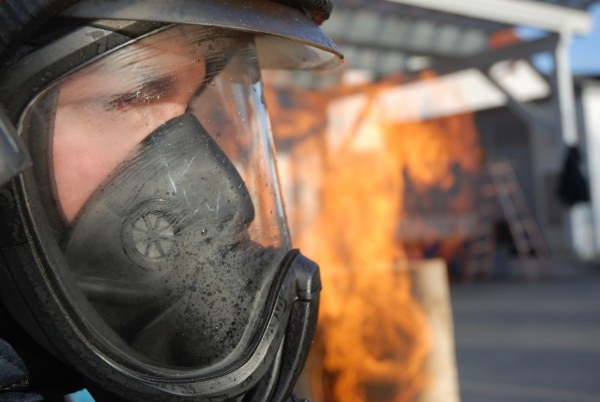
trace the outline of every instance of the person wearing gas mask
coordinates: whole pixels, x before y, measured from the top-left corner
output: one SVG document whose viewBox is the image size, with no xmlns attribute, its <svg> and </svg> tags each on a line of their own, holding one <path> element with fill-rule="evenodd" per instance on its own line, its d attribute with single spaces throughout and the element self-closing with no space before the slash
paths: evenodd
<svg viewBox="0 0 600 402">
<path fill-rule="evenodd" d="M 56 397 L 86 387 L 97 401 L 295 401 L 291 391 L 307 355 L 315 328 L 320 288 L 318 266 L 291 247 L 278 182 L 260 75 L 260 68 L 317 69 L 335 66 L 342 60 L 338 48 L 317 26 L 332 12 L 329 0 L 82 0 L 0 1 L 0 180 L 6 181 L 0 192 L 0 401 L 37 401 Z"/>
</svg>

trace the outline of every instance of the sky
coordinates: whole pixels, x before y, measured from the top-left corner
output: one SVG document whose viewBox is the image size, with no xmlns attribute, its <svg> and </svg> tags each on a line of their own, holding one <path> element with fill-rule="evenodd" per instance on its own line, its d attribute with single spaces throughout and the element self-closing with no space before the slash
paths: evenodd
<svg viewBox="0 0 600 402">
<path fill-rule="evenodd" d="M 591 75 L 600 76 L 600 2 L 592 5 L 589 10 L 593 17 L 594 22 L 594 26 L 591 34 L 585 37 L 574 37 L 571 48 L 571 62 L 574 75 Z M 535 65 L 542 73 L 549 74 L 554 71 L 554 63 L 551 54 L 547 53 L 534 56 L 533 60 Z M 546 35 L 541 31 L 529 28 L 522 27 L 517 30 L 518 34 L 525 40 L 531 40 Z"/>
</svg>

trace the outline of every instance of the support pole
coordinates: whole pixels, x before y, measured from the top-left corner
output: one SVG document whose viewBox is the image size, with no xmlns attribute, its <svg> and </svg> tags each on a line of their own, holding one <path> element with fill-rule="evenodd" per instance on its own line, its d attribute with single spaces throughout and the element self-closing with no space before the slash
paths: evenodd
<svg viewBox="0 0 600 402">
<path fill-rule="evenodd" d="M 574 85 L 570 62 L 570 46 L 572 38 L 572 33 L 567 31 L 560 34 L 561 38 L 557 46 L 555 55 L 556 65 L 556 73 L 561 119 L 563 141 L 568 146 L 573 147 L 579 145 L 579 137 L 577 127 L 576 105 L 574 91 Z M 570 240 L 572 249 L 580 259 L 586 260 L 594 257 L 594 237 L 599 235 L 594 232 L 592 210 L 589 202 L 580 202 L 570 207 L 567 224 L 570 225 Z"/>
<path fill-rule="evenodd" d="M 577 130 L 576 107 L 573 78 L 571 70 L 570 57 L 569 53 L 572 36 L 570 32 L 564 32 L 560 34 L 560 39 L 555 51 L 556 69 L 557 84 L 560 109 L 562 134 L 565 144 L 569 146 L 576 146 L 579 142 L 579 138 Z"/>
</svg>

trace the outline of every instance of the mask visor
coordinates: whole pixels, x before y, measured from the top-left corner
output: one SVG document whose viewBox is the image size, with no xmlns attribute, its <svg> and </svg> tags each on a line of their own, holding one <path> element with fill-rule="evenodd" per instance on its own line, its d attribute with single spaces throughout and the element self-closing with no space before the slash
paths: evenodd
<svg viewBox="0 0 600 402">
<path fill-rule="evenodd" d="M 32 151 L 36 169 L 33 175 L 44 210 L 43 224 L 51 228 L 58 250 L 54 273 L 58 293 L 83 334 L 108 359 L 135 372 L 203 377 L 228 370 L 243 360 L 264 331 L 277 290 L 273 286 L 290 245 L 274 161 L 274 151 L 267 117 L 253 35 L 209 27 L 177 26 L 157 32 L 97 60 L 56 83 L 31 104 L 22 120 L 22 135 Z"/>
</svg>

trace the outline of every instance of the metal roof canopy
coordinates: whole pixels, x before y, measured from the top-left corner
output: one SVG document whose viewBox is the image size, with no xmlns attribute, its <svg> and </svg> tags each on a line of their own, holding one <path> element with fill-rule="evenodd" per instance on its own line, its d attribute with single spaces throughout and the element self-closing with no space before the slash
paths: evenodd
<svg viewBox="0 0 600 402">
<path fill-rule="evenodd" d="M 428 56 L 434 63 L 465 59 L 483 53 L 489 53 L 495 49 L 491 41 L 496 33 L 523 23 L 544 30 L 548 28 L 550 33 L 570 31 L 577 35 L 590 30 L 592 20 L 584 10 L 596 0 L 386 0 L 335 0 L 336 9 L 331 18 L 322 27 L 343 49 L 348 56 L 348 65 L 354 68 L 370 70 L 380 76 L 395 72 L 414 73 L 419 71 L 411 63 L 411 56 Z M 422 8 L 430 4 L 430 9 Z M 544 49 L 553 51 L 555 47 Z"/>
<path fill-rule="evenodd" d="M 584 35 L 590 32 L 592 27 L 592 18 L 587 12 L 566 7 L 536 1 L 518 0 L 386 0 L 386 1 L 430 9 L 438 11 L 513 25 L 521 25 L 533 27 L 548 31 L 559 33 L 568 33 L 578 35 Z"/>
<path fill-rule="evenodd" d="M 334 0 L 336 9 L 331 18 L 322 27 L 340 46 L 346 55 L 347 67 L 371 71 L 376 78 L 395 72 L 414 74 L 429 67 L 439 74 L 444 74 L 472 68 L 478 69 L 493 82 L 488 70 L 497 61 L 522 58 L 527 59 L 537 53 L 553 52 L 556 66 L 555 79 L 550 80 L 554 93 L 553 100 L 560 112 L 562 140 L 569 145 L 576 145 L 578 141 L 576 122 L 573 78 L 570 70 L 569 49 L 572 36 L 591 32 L 593 21 L 586 9 L 597 0 Z M 507 105 L 530 123 L 539 127 L 554 127 L 558 125 L 536 110 L 535 105 L 525 104 L 511 98 Z M 548 37 L 531 41 L 512 43 L 509 37 L 507 43 L 502 46 L 503 31 L 517 26 L 526 26 L 549 32 Z M 554 138 L 560 137 L 556 129 L 544 131 Z M 494 44 L 494 37 L 500 40 L 499 46 Z"/>
<path fill-rule="evenodd" d="M 573 79 L 571 71 L 569 50 L 572 36 L 578 34 L 582 35 L 591 32 L 593 22 L 589 13 L 562 6 L 558 6 L 537 1 L 524 0 L 385 0 L 390 2 L 430 9 L 443 12 L 508 24 L 515 26 L 524 25 L 560 34 L 560 39 L 555 49 L 556 73 L 558 98 L 561 118 L 562 138 L 567 145 L 574 146 L 580 141 L 577 130 L 575 100 Z M 518 102 L 512 102 L 511 106 L 520 112 L 524 111 Z"/>
</svg>

